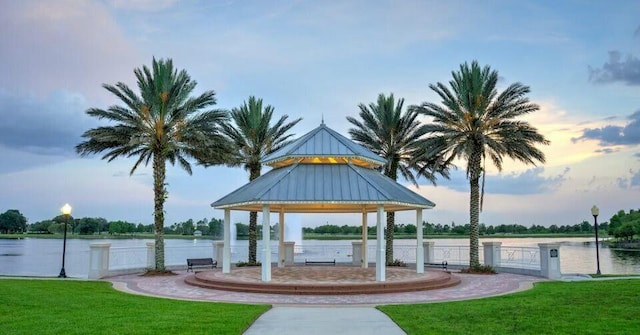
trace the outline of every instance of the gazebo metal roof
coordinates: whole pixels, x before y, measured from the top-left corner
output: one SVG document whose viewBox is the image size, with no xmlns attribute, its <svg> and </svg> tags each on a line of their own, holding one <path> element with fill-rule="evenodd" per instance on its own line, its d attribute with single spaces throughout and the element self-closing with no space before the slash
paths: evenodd
<svg viewBox="0 0 640 335">
<path fill-rule="evenodd" d="M 385 210 L 392 211 L 433 208 L 435 204 L 372 168 L 380 166 L 386 161 L 365 148 L 355 143 L 322 124 L 297 140 L 264 158 L 263 163 L 275 168 L 211 204 L 213 208 L 253 211 L 261 211 L 263 205 L 270 205 L 271 210 L 280 211 L 306 213 L 338 213 L 375 212 L 377 205 L 384 205 Z"/>
<path fill-rule="evenodd" d="M 211 205 L 217 209 L 231 208 L 236 210 L 257 211 L 262 210 L 262 205 L 269 204 L 273 210 L 283 209 L 287 212 L 321 213 L 326 212 L 336 213 L 341 212 L 351 213 L 365 211 L 374 213 L 377 204 L 383 204 L 388 211 L 396 211 L 423 208 L 433 208 L 435 204 L 392 180 L 375 170 L 363 168 L 352 164 L 296 164 L 292 166 L 274 169 L 215 202 Z"/>
<path fill-rule="evenodd" d="M 321 125 L 303 136 L 284 147 L 264 157 L 261 163 L 275 168 L 293 164 L 297 162 L 304 163 L 345 163 L 349 162 L 353 164 L 370 168 L 378 167 L 386 163 L 386 160 L 382 158 L 365 148 L 357 144 L 328 127 L 323 122 Z"/>
</svg>

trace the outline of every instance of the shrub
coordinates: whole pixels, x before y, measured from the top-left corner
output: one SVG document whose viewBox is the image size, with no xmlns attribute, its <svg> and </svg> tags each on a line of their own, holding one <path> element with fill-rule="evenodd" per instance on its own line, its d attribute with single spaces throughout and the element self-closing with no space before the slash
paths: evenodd
<svg viewBox="0 0 640 335">
<path fill-rule="evenodd" d="M 489 265 L 478 265 L 469 268 L 461 269 L 462 274 L 463 273 L 480 274 L 494 274 L 497 272 Z"/>
<path fill-rule="evenodd" d="M 407 266 L 406 263 L 399 259 L 396 259 L 392 262 L 387 264 L 387 266 L 405 267 Z"/>
<path fill-rule="evenodd" d="M 261 262 L 250 263 L 250 262 L 241 261 L 236 263 L 236 267 L 240 267 L 257 266 L 261 266 Z"/>
</svg>

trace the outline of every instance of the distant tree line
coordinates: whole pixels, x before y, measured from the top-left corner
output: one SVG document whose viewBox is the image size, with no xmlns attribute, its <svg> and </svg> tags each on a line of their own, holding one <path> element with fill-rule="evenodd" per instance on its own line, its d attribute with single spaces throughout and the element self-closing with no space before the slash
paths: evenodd
<svg viewBox="0 0 640 335">
<path fill-rule="evenodd" d="M 153 233 L 154 224 L 133 223 L 121 220 L 109 221 L 103 218 L 75 218 L 69 216 L 67 231 L 72 234 L 86 235 L 99 234 L 121 235 L 126 234 Z M 0 234 L 22 233 L 41 234 L 63 233 L 66 217 L 62 215 L 57 216 L 49 220 L 44 220 L 29 224 L 27 219 L 19 210 L 9 209 L 0 215 Z M 586 220 L 576 225 L 552 225 L 548 227 L 537 225 L 528 227 L 518 224 L 502 224 L 497 226 L 480 224 L 479 229 L 481 235 L 507 234 L 553 234 L 560 233 L 577 234 L 581 233 L 588 234 L 594 233 L 594 226 Z M 622 210 L 612 216 L 609 222 L 599 223 L 599 230 L 603 231 L 619 240 L 629 241 L 640 236 L 640 210 L 631 209 L 628 213 Z M 204 218 L 197 221 L 191 219 L 181 222 L 177 222 L 163 229 L 166 235 L 193 235 L 197 230 L 204 236 L 210 236 L 214 238 L 223 238 L 223 220 L 214 218 L 209 219 Z M 303 234 L 350 235 L 361 235 L 363 227 L 359 226 L 326 224 L 312 228 L 308 227 L 302 227 Z M 435 224 L 424 221 L 424 234 L 435 235 L 468 235 L 470 228 L 469 224 L 457 225 L 453 222 L 449 224 Z M 395 224 L 394 229 L 394 234 L 415 235 L 418 229 L 415 224 Z M 237 239 L 249 239 L 249 225 L 241 223 L 235 223 Z M 278 223 L 270 227 L 271 236 L 275 238 L 278 234 Z M 376 226 L 369 226 L 368 235 L 376 235 Z M 257 225 L 257 237 L 262 238 L 262 225 Z"/>
<path fill-rule="evenodd" d="M 26 231 L 27 227 L 27 219 L 21 214 L 19 210 L 10 209 L 0 215 L 0 233 L 6 234 L 13 233 L 21 233 Z"/>
<path fill-rule="evenodd" d="M 480 224 L 479 229 L 481 235 L 508 234 L 544 234 L 567 233 L 594 233 L 594 226 L 586 221 L 573 225 L 553 225 L 546 227 L 539 225 L 533 225 L 529 227 L 517 224 L 503 224 L 495 226 L 491 225 Z M 424 222 L 423 234 L 436 235 L 468 235 L 470 231 L 470 224 L 461 225 L 451 224 L 436 224 Z M 313 234 L 360 235 L 362 232 L 362 227 L 345 225 L 340 226 L 327 224 L 313 228 L 306 227 L 302 229 L 304 234 Z M 413 224 L 398 224 L 394 225 L 394 234 L 416 235 L 417 231 L 417 227 Z M 376 227 L 367 227 L 368 235 L 376 235 Z M 599 224 L 599 230 L 607 230 L 608 223 Z"/>
<path fill-rule="evenodd" d="M 121 220 L 111 221 L 99 217 L 95 218 L 87 217 L 82 218 L 66 217 L 63 215 L 59 215 L 51 219 L 35 222 L 28 225 L 28 219 L 18 210 L 10 209 L 0 215 L 0 234 L 7 234 L 23 233 L 36 234 L 54 234 L 63 233 L 65 222 L 67 225 L 67 232 L 73 234 L 85 235 L 102 234 L 119 235 L 126 234 L 153 233 L 154 229 L 153 224 L 134 223 Z M 202 235 L 216 237 L 222 237 L 223 220 L 214 218 L 210 219 L 205 218 L 195 222 L 191 219 L 183 222 L 178 222 L 164 228 L 164 233 L 171 235 L 193 235 L 196 230 L 200 231 Z"/>
<path fill-rule="evenodd" d="M 620 240 L 630 241 L 634 239 L 635 236 L 640 236 L 640 210 L 635 210 L 631 209 L 627 214 L 624 210 L 621 210 L 611 218 L 608 227 L 608 234 Z"/>
</svg>

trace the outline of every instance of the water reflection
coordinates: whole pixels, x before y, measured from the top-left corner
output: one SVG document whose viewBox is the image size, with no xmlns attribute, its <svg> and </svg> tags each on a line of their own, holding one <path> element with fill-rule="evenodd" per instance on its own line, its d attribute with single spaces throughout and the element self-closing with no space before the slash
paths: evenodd
<svg viewBox="0 0 640 335">
<path fill-rule="evenodd" d="M 625 263 L 629 263 L 635 265 L 640 265 L 640 250 L 624 249 L 610 249 L 612 253 L 617 259 L 618 260 Z"/>
</svg>

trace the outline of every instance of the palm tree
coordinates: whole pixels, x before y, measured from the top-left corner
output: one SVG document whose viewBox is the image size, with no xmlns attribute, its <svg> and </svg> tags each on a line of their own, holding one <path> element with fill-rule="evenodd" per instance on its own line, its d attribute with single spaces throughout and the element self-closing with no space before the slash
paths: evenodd
<svg viewBox="0 0 640 335">
<path fill-rule="evenodd" d="M 262 158 L 288 144 L 293 134 L 286 133 L 302 119 L 300 118 L 288 123 L 286 121 L 289 115 L 283 115 L 275 124 L 271 125 L 274 108 L 269 105 L 263 108 L 263 100 L 251 96 L 238 108 L 234 108 L 230 115 L 234 125 L 225 123 L 223 129 L 224 134 L 229 137 L 236 147 L 236 151 L 240 156 L 240 162 L 249 173 L 249 180 L 252 181 L 260 176 L 262 166 L 261 162 Z M 257 234 L 257 212 L 250 212 L 249 231 L 249 264 L 256 264 Z"/>
<path fill-rule="evenodd" d="M 421 138 L 426 132 L 426 127 L 416 120 L 418 114 L 413 111 L 402 112 L 404 102 L 402 98 L 396 102 L 392 93 L 387 97 L 383 94 L 379 94 L 377 102 L 367 105 L 359 104 L 361 121 L 349 116 L 347 120 L 356 127 L 348 131 L 353 140 L 380 156 L 386 159 L 386 164 L 381 167 L 383 174 L 396 181 L 399 171 L 403 178 L 418 186 L 416 176 L 423 176 L 435 183 L 435 172 L 447 178 L 449 173 L 443 165 L 438 164 L 438 159 L 429 157 L 429 160 L 423 160 L 415 159 L 416 152 L 422 148 L 418 145 Z M 391 265 L 394 261 L 393 256 L 393 245 L 395 221 L 395 212 L 387 212 L 386 243 L 386 263 Z"/>
<path fill-rule="evenodd" d="M 90 116 L 110 121 L 116 124 L 90 129 L 82 135 L 86 140 L 76 146 L 76 151 L 82 156 L 106 152 L 102 158 L 111 161 L 119 157 L 138 157 L 129 174 L 133 174 L 140 164 L 147 165 L 152 160 L 154 192 L 155 262 L 155 271 L 165 271 L 164 258 L 164 206 L 167 196 L 165 178 L 167 161 L 174 165 L 176 162 L 191 175 L 191 165 L 186 158 L 194 158 L 200 163 L 208 165 L 226 163 L 231 157 L 231 144 L 220 132 L 219 125 L 228 119 L 227 112 L 215 110 L 202 111 L 215 104 L 215 92 L 207 91 L 196 97 L 189 97 L 196 85 L 184 69 L 179 72 L 173 68 L 172 59 L 157 61 L 154 57 L 151 70 L 145 66 L 134 70 L 140 92 L 139 96 L 123 82 L 112 85 L 104 84 L 103 87 L 121 100 L 124 105 L 114 105 L 107 109 L 91 108 L 85 112 Z"/>
<path fill-rule="evenodd" d="M 515 118 L 539 110 L 538 105 L 531 103 L 526 96 L 530 91 L 529 87 L 518 83 L 511 84 L 503 91 L 499 93 L 496 88 L 498 77 L 497 71 L 492 71 L 489 66 L 481 68 L 475 60 L 470 65 L 466 63 L 462 64 L 458 72 L 452 71 L 453 80 L 449 82 L 450 89 L 440 82 L 429 87 L 438 94 L 442 100 L 441 106 L 427 101 L 419 106 L 412 106 L 411 109 L 433 118 L 432 123 L 426 125 L 427 137 L 422 144 L 425 149 L 424 155 L 435 155 L 443 157 L 446 164 L 451 164 L 454 159 L 461 159 L 467 162 L 466 175 L 470 185 L 470 268 L 479 267 L 478 249 L 479 227 L 479 214 L 483 206 L 485 166 L 488 157 L 500 172 L 504 156 L 528 164 L 545 163 L 544 153 L 535 147 L 536 144 L 549 145 L 549 141 L 527 122 Z M 479 184 L 482 176 L 482 188 Z"/>
</svg>

